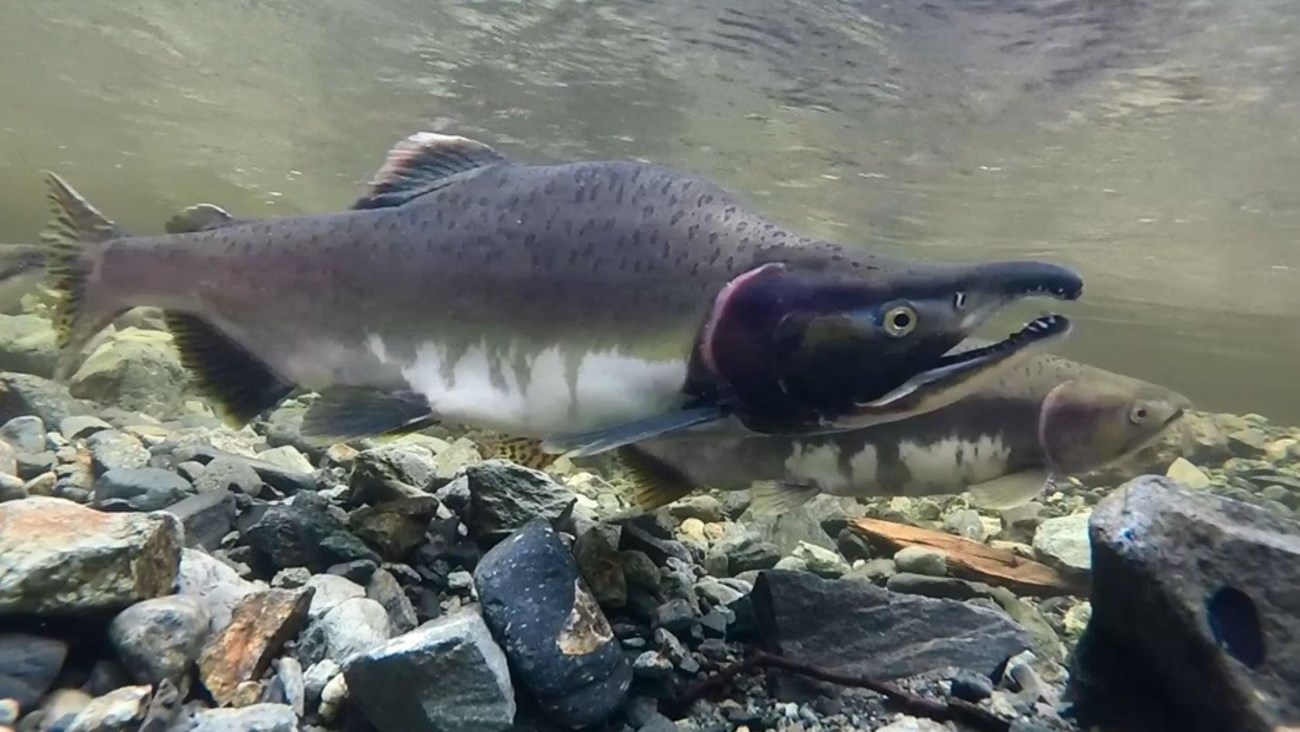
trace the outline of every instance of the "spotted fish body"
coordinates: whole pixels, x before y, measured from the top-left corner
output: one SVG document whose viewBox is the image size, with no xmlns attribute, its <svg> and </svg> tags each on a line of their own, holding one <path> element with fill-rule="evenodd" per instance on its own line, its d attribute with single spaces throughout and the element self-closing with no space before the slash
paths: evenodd
<svg viewBox="0 0 1300 732">
<path fill-rule="evenodd" d="M 731 491 L 758 487 L 755 495 L 775 501 L 773 508 L 789 509 L 819 493 L 849 497 L 954 494 L 969 490 L 992 506 L 1014 505 L 1034 496 L 1048 479 L 1099 468 L 1132 453 L 1155 438 L 1191 404 L 1184 396 L 1161 386 L 1047 354 L 1038 354 L 952 405 L 910 418 L 863 429 L 816 436 L 756 436 L 739 438 L 650 440 L 620 449 L 618 455 L 642 484 L 641 505 L 650 509 L 700 487 Z"/>
<path fill-rule="evenodd" d="M 714 184 L 676 171 L 634 162 L 587 162 L 538 166 L 514 164 L 484 145 L 460 138 L 414 136 L 394 150 L 369 191 L 350 211 L 248 222 L 217 218 L 204 230 L 134 238 L 119 230 L 55 178 L 54 273 L 66 297 L 60 324 L 66 353 L 129 307 L 152 306 L 166 310 L 187 364 L 243 422 L 294 389 L 357 388 L 408 399 L 406 406 L 446 421 L 529 437 L 597 429 L 680 409 L 686 402 L 702 329 L 727 286 L 767 266 L 795 272 L 796 285 L 816 296 L 825 287 L 811 279 L 861 280 L 860 289 L 977 271 L 889 259 L 792 234 L 743 207 Z M 1016 282 L 1019 296 L 1036 285 Z"/>
</svg>

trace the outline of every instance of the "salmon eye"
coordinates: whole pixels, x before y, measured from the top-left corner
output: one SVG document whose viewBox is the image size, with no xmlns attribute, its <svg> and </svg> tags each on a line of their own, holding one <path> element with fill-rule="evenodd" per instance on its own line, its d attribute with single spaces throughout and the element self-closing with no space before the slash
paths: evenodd
<svg viewBox="0 0 1300 732">
<path fill-rule="evenodd" d="M 886 312 L 883 322 L 885 330 L 892 336 L 897 337 L 905 336 L 915 328 L 917 321 L 917 316 L 915 310 L 909 306 L 902 305 L 892 308 Z"/>
<path fill-rule="evenodd" d="M 1136 424 L 1140 424 L 1146 421 L 1149 415 L 1148 409 L 1144 406 L 1140 405 L 1133 408 L 1130 413 L 1130 421 Z"/>
</svg>

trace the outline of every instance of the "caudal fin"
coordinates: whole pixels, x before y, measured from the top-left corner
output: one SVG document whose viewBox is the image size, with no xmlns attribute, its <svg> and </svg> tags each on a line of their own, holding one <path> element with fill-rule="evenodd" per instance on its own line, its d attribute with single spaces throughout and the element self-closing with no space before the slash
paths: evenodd
<svg viewBox="0 0 1300 732">
<path fill-rule="evenodd" d="M 48 282 L 57 297 L 54 321 L 57 345 L 61 351 L 55 377 L 64 379 L 81 346 L 123 310 L 95 306 L 87 292 L 88 277 L 93 268 L 90 244 L 122 236 L 123 232 L 57 175 L 47 171 L 48 200 L 54 217 L 40 234 L 45 247 Z"/>
</svg>

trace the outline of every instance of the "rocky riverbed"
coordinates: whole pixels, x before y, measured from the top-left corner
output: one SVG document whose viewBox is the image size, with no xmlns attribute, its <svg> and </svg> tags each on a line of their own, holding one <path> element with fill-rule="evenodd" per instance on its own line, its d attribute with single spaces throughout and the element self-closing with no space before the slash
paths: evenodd
<svg viewBox="0 0 1300 732">
<path fill-rule="evenodd" d="M 1300 523 L 1300 432 L 1251 416 L 1192 414 L 1173 436 L 1126 465 L 1059 487 L 1030 504 L 1002 512 L 977 510 L 962 496 L 852 500 L 823 497 L 777 520 L 754 517 L 745 494 L 695 495 L 633 521 L 611 520 L 628 506 L 622 476 L 602 459 L 578 467 L 562 460 L 544 473 L 484 457 L 475 435 L 450 432 L 313 449 L 295 433 L 307 394 L 238 433 L 221 426 L 191 393 L 168 336 L 146 312 L 96 343 L 67 388 L 45 380 L 52 351 L 37 323 L 0 323 L 0 393 L 0 730 L 376 730 L 380 732 L 527 730 L 957 730 L 1192 729 L 1273 730 L 1300 723 Z M 957 572 L 953 557 L 935 548 L 886 546 L 852 523 L 863 516 L 944 532 L 1047 565 L 1085 589 L 1035 593 Z M 725 682 L 716 676 L 748 658 L 752 666 Z M 798 667 L 770 668 L 775 655 Z"/>
</svg>

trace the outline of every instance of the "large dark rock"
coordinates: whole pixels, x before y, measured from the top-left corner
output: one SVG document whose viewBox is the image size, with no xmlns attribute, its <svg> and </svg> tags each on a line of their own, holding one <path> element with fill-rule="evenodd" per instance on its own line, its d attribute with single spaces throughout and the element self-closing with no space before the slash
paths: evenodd
<svg viewBox="0 0 1300 732">
<path fill-rule="evenodd" d="M 1075 694 L 1083 718 L 1126 728 L 1263 732 L 1300 726 L 1300 524 L 1261 508 L 1185 488 L 1163 476 L 1144 476 L 1129 482 L 1102 500 L 1094 510 L 1090 526 L 1092 550 L 1092 616 L 1078 653 Z M 1139 723 L 1121 716 L 1144 714 Z M 1120 694 L 1126 697 L 1124 706 L 1115 702 Z"/>
<path fill-rule="evenodd" d="M 485 620 L 509 659 L 516 679 L 555 721 L 574 727 L 598 723 L 623 705 L 632 677 L 632 669 L 599 605 L 580 577 L 576 562 L 548 521 L 539 517 L 486 553 L 473 573 Z"/>
<path fill-rule="evenodd" d="M 15 699 L 23 710 L 29 709 L 37 703 L 53 684 L 61 669 L 68 652 L 68 645 L 60 639 L 25 633 L 1 633 L 0 638 L 0 699 Z"/>
<path fill-rule="evenodd" d="M 959 601 L 893 593 L 881 587 L 855 580 L 826 580 L 804 572 L 769 570 L 759 573 L 751 597 L 762 644 L 795 660 L 840 673 L 894 679 L 951 667 L 962 668 L 991 676 L 1006 659 L 1031 647 L 1029 634 L 1001 613 Z"/>
<path fill-rule="evenodd" d="M 352 659 L 343 669 L 351 698 L 375 727 L 383 732 L 439 732 L 446 729 L 467 732 L 499 732 L 512 727 L 516 706 L 506 657 L 493 638 L 475 607 L 454 614 L 439 618 Z"/>
<path fill-rule="evenodd" d="M 259 560 L 274 569 L 290 567 L 306 567 L 314 572 L 323 572 L 331 565 L 359 559 L 367 559 L 378 562 L 380 558 L 359 539 L 347 531 L 343 519 L 331 512 L 326 499 L 312 492 L 303 492 L 294 497 L 291 503 L 270 505 L 242 532 L 245 540 L 254 550 Z"/>
</svg>

